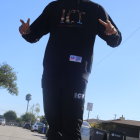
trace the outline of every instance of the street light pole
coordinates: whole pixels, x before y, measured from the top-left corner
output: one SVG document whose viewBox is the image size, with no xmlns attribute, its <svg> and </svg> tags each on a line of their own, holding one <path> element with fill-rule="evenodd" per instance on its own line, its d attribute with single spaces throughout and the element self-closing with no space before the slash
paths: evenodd
<svg viewBox="0 0 140 140">
<path fill-rule="evenodd" d="M 88 116 L 87 121 L 89 120 L 90 109 L 88 112 Z"/>
<path fill-rule="evenodd" d="M 89 120 L 89 116 L 91 110 L 92 112 L 93 104 L 93 103 L 87 103 L 88 116 L 87 121 Z"/>
</svg>

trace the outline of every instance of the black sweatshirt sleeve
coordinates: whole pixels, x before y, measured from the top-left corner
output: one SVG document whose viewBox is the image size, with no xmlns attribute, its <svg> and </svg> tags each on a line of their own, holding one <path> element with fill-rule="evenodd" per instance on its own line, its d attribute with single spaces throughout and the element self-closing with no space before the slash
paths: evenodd
<svg viewBox="0 0 140 140">
<path fill-rule="evenodd" d="M 28 34 L 24 35 L 21 36 L 27 41 L 31 43 L 35 43 L 36 42 L 44 35 L 50 32 L 50 18 L 52 3 L 50 3 L 44 10 L 40 16 L 30 25 L 30 32 Z"/>
<path fill-rule="evenodd" d="M 121 34 L 119 30 L 111 18 L 104 9 L 104 8 L 99 5 L 98 8 L 98 19 L 101 19 L 106 22 L 106 20 L 109 20 L 111 23 L 116 29 L 118 33 L 119 34 L 113 35 L 106 35 L 105 32 L 105 27 L 101 24 L 98 22 L 98 29 L 97 33 L 99 37 L 106 41 L 108 45 L 112 47 L 116 47 L 121 43 L 122 39 L 122 38 Z"/>
</svg>

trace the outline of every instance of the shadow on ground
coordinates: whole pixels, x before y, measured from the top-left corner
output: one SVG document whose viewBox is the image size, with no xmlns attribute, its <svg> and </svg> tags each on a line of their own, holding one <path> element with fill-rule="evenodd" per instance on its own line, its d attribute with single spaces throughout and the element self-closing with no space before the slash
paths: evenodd
<svg viewBox="0 0 140 140">
<path fill-rule="evenodd" d="M 46 136 L 44 135 L 45 136 L 37 134 L 33 134 L 33 136 L 36 136 L 42 138 L 42 139 L 46 139 Z"/>
</svg>

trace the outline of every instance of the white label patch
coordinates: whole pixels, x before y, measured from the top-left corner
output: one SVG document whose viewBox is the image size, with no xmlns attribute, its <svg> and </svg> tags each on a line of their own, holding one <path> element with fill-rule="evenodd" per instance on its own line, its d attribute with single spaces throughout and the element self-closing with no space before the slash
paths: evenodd
<svg viewBox="0 0 140 140">
<path fill-rule="evenodd" d="M 74 93 L 74 98 L 79 99 L 84 99 L 85 95 L 81 93 Z"/>
<path fill-rule="evenodd" d="M 71 61 L 81 63 L 82 61 L 82 57 L 80 56 L 70 55 L 69 61 Z"/>
</svg>

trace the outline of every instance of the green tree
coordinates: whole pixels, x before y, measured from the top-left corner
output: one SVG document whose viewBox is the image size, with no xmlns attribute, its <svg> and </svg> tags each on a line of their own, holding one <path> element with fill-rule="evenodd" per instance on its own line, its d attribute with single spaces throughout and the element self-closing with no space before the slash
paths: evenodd
<svg viewBox="0 0 140 140">
<path fill-rule="evenodd" d="M 31 94 L 27 94 L 25 98 L 27 101 L 27 105 L 26 114 L 28 111 L 29 102 L 31 99 L 32 94 L 31 96 Z"/>
<path fill-rule="evenodd" d="M 16 123 L 19 125 L 17 126 L 22 126 L 23 122 L 21 118 L 17 118 L 16 121 Z"/>
<path fill-rule="evenodd" d="M 21 116 L 22 121 L 27 122 L 29 122 L 34 123 L 36 119 L 34 114 L 30 113 L 26 113 Z"/>
<path fill-rule="evenodd" d="M 7 89 L 10 94 L 14 95 L 18 95 L 18 90 L 16 82 L 17 78 L 16 73 L 14 72 L 12 67 L 7 64 L 3 64 L 1 65 L 0 66 L 0 87 L 3 88 Z"/>
<path fill-rule="evenodd" d="M 17 115 L 15 111 L 10 110 L 10 111 L 5 112 L 4 115 L 5 118 L 7 122 L 13 121 L 11 122 L 16 121 L 17 117 Z"/>
</svg>

